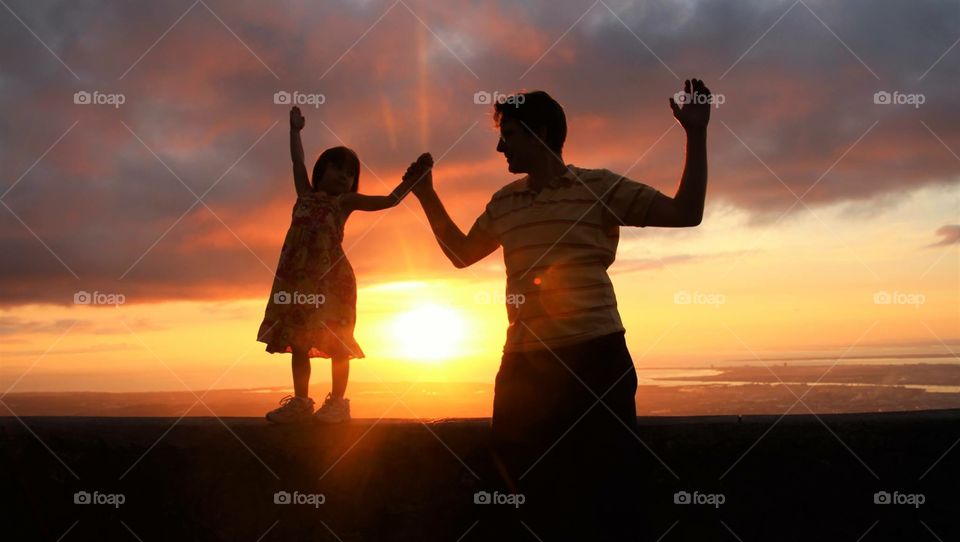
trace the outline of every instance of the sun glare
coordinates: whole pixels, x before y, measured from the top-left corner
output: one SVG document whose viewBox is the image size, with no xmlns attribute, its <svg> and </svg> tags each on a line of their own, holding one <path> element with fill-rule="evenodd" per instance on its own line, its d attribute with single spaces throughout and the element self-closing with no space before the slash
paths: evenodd
<svg viewBox="0 0 960 542">
<path fill-rule="evenodd" d="M 398 354 L 415 361 L 436 361 L 448 359 L 456 356 L 461 345 L 464 332 L 463 320 L 457 311 L 449 307 L 431 304 L 421 306 L 399 315 L 393 320 L 392 331 Z"/>
</svg>

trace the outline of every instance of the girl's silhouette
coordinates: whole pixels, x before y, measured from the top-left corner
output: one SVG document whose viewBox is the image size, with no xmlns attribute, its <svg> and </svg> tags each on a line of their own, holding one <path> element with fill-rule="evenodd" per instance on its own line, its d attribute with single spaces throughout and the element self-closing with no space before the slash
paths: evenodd
<svg viewBox="0 0 960 542">
<path fill-rule="evenodd" d="M 284 240 L 271 293 L 258 334 L 258 341 L 266 343 L 266 351 L 272 353 L 291 353 L 294 393 L 283 398 L 279 407 L 265 414 L 268 420 L 278 423 L 291 423 L 314 419 L 331 424 L 350 420 L 349 400 L 344 397 L 349 374 L 349 359 L 365 357 L 354 337 L 357 290 L 354 273 L 342 247 L 345 221 L 353 210 L 374 211 L 396 206 L 408 191 L 411 183 L 403 181 L 388 196 L 371 196 L 358 193 L 360 162 L 355 152 L 345 147 L 333 147 L 323 152 L 314 165 L 312 183 L 308 181 L 300 133 L 306 122 L 297 106 L 290 110 L 290 145 L 297 198 L 293 210 L 292 222 Z M 321 407 L 314 412 L 314 402 L 308 395 L 311 357 L 331 358 L 332 388 Z"/>
</svg>

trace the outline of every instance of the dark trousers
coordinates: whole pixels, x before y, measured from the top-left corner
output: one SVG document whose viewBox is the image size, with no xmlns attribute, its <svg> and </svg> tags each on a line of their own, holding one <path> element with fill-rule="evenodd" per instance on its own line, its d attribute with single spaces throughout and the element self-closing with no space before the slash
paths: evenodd
<svg viewBox="0 0 960 542">
<path fill-rule="evenodd" d="M 519 539 L 530 539 L 530 532 L 544 540 L 629 540 L 629 522 L 637 511 L 631 509 L 635 500 L 631 497 L 639 492 L 631 459 L 637 450 L 635 397 L 637 386 L 636 374 L 622 331 L 570 346 L 529 352 L 505 353 L 496 379 L 492 431 L 495 456 L 503 481 L 503 491 L 525 495 L 524 505 L 514 508 L 502 523 L 502 529 L 520 534 Z"/>
</svg>

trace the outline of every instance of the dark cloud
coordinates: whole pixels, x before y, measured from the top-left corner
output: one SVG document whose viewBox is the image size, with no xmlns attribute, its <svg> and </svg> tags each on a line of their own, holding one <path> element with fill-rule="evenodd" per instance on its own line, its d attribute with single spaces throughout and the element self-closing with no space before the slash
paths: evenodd
<svg viewBox="0 0 960 542">
<path fill-rule="evenodd" d="M 125 292 L 132 301 L 266 295 L 293 201 L 287 145 L 286 107 L 272 103 L 276 90 L 324 93 L 326 104 L 308 109 L 304 137 L 309 162 L 324 148 L 344 143 L 356 149 L 364 162 L 363 190 L 386 193 L 411 159 L 426 149 L 438 156 L 437 185 L 459 223 L 467 228 L 492 192 L 512 179 L 496 152 L 489 107 L 473 104 L 474 92 L 542 88 L 556 96 L 566 107 L 571 129 L 564 158 L 580 165 L 614 169 L 671 193 L 682 168 L 683 137 L 676 127 L 649 150 L 673 123 L 666 99 L 680 87 L 676 77 L 700 76 L 727 100 L 714 114 L 710 137 L 711 175 L 708 204 L 731 204 L 750 213 L 757 223 L 780 216 L 800 195 L 812 207 L 837 203 L 864 204 L 930 185 L 956 185 L 958 168 L 950 149 L 960 149 L 955 83 L 960 48 L 934 63 L 955 40 L 960 16 L 953 5 L 937 1 L 769 2 L 741 1 L 656 3 L 612 0 L 597 4 L 571 29 L 590 2 L 487 3 L 381 2 L 210 2 L 133 3 L 116 1 L 9 2 L 9 6 L 69 68 L 65 67 L 10 12 L 0 12 L 0 159 L 5 166 L 3 201 L 20 219 L 0 206 L 0 305 L 39 302 L 68 303 L 77 289 Z M 358 218 L 347 227 L 351 262 L 368 278 L 419 271 L 428 275 L 446 273 L 447 265 L 420 218 L 400 207 L 375 226 L 378 216 Z M 123 93 L 127 101 L 120 108 L 74 105 L 77 90 Z M 924 94 L 923 106 L 874 104 L 877 91 Z M 397 271 L 384 267 L 382 255 L 398 249 L 409 255 Z M 76 126 L 40 161 L 32 165 L 76 121 Z"/>
</svg>

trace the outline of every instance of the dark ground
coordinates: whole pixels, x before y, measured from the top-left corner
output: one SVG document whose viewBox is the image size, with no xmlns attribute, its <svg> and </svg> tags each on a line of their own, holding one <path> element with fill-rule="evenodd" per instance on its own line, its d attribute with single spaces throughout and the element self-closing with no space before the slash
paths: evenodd
<svg viewBox="0 0 960 542">
<path fill-rule="evenodd" d="M 0 417 L 0 471 L 4 540 L 342 540 L 496 540 L 498 529 L 515 529 L 531 541 L 539 539 L 511 517 L 499 524 L 494 514 L 507 506 L 474 504 L 474 492 L 498 487 L 487 444 L 488 420 L 454 420 L 428 423 L 358 420 L 341 427 L 277 427 L 255 418 L 222 418 L 168 418 L 14 417 Z M 779 541 L 783 540 L 868 541 L 960 541 L 960 440 L 960 410 L 899 413 L 804 415 L 772 416 L 663 417 L 639 418 L 636 460 L 645 476 L 636 489 L 643 503 L 636 507 L 637 540 Z M 276 491 L 324 494 L 324 504 L 274 504 Z M 674 504 L 674 493 L 723 494 L 723 505 Z M 924 496 L 922 505 L 873 504 L 877 491 Z M 74 504 L 74 493 L 123 494 L 124 504 Z M 557 492 L 563 492 L 565 480 L 557 480 Z"/>
</svg>

